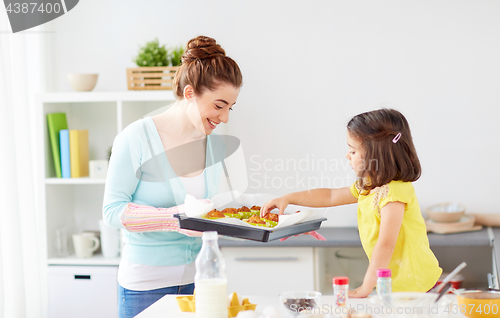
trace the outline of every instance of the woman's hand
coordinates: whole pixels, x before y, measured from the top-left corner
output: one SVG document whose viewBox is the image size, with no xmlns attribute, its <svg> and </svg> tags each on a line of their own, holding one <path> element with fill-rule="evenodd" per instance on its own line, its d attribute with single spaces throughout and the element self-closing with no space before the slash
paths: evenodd
<svg viewBox="0 0 500 318">
<path fill-rule="evenodd" d="M 367 285 L 363 284 L 363 285 L 359 287 L 352 291 L 349 291 L 348 296 L 350 298 L 364 298 L 368 296 L 373 290 L 373 287 L 367 287 Z"/>
<path fill-rule="evenodd" d="M 286 195 L 271 200 L 266 203 L 261 207 L 260 216 L 261 217 L 265 216 L 268 213 L 272 210 L 276 208 L 280 209 L 279 210 L 279 215 L 283 215 L 285 210 L 289 203 L 289 202 Z"/>
</svg>

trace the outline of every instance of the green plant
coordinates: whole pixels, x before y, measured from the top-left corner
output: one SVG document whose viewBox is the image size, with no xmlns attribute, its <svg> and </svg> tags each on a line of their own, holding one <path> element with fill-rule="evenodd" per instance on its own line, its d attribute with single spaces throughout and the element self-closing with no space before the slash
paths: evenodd
<svg viewBox="0 0 500 318">
<path fill-rule="evenodd" d="M 174 47 L 174 48 L 170 50 L 170 62 L 171 66 L 180 66 L 181 64 L 181 57 L 184 53 L 185 49 L 181 46 L 177 46 L 179 47 Z"/>
<path fill-rule="evenodd" d="M 157 37 L 156 39 L 148 43 L 140 49 L 139 54 L 132 60 L 140 67 L 156 67 L 167 66 L 170 64 L 170 60 L 168 50 L 164 47 L 166 45 L 160 46 Z"/>
</svg>

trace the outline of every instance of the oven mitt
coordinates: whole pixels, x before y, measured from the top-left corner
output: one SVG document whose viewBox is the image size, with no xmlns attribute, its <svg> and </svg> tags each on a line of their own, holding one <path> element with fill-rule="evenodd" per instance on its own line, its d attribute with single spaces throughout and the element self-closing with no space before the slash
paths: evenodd
<svg viewBox="0 0 500 318">
<path fill-rule="evenodd" d="M 190 236 L 202 236 L 202 232 L 187 230 L 179 228 L 178 219 L 173 216 L 173 214 L 183 213 L 185 209 L 185 204 L 168 208 L 158 208 L 150 206 L 142 205 L 130 202 L 120 216 L 121 222 L 125 229 L 131 232 L 158 232 L 175 231 Z M 208 204 L 212 202 L 207 199 L 203 199 L 201 203 Z"/>
<path fill-rule="evenodd" d="M 314 238 L 318 240 L 325 241 L 327 240 L 320 234 L 315 231 L 310 231 L 312 232 L 307 232 L 296 235 L 294 236 L 305 235 L 310 235 Z M 280 241 L 284 241 L 291 237 L 284 237 L 286 238 L 281 238 Z"/>
</svg>

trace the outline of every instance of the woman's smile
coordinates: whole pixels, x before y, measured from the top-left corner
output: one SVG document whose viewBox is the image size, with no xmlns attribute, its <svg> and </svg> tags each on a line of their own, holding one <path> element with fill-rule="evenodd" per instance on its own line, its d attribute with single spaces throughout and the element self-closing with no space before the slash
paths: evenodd
<svg viewBox="0 0 500 318">
<path fill-rule="evenodd" d="M 218 124 L 221 124 L 219 123 L 221 122 L 217 123 L 207 118 L 208 121 L 211 128 L 214 129 L 216 128 Z"/>
</svg>

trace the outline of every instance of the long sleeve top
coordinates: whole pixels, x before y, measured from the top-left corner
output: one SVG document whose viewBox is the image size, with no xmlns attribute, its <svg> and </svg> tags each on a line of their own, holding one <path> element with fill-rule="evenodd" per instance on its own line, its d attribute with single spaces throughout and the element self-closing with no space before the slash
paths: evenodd
<svg viewBox="0 0 500 318">
<path fill-rule="evenodd" d="M 141 205 L 164 208 L 169 208 L 183 204 L 186 195 L 186 191 L 181 181 L 172 168 L 165 153 L 161 140 L 153 120 L 149 117 L 137 121 L 126 127 L 114 140 L 106 181 L 103 205 L 103 218 L 107 225 L 125 230 L 125 249 L 121 254 L 133 263 L 158 266 L 173 266 L 187 264 L 193 262 L 201 248 L 201 239 L 197 237 L 190 237 L 177 231 L 155 232 L 130 232 L 126 230 L 121 221 L 120 217 L 130 203 Z M 206 183 L 206 198 L 210 198 L 219 192 L 220 179 L 223 171 L 221 162 L 225 155 L 225 145 L 222 139 L 214 134 L 207 136 L 205 177 Z"/>
</svg>

